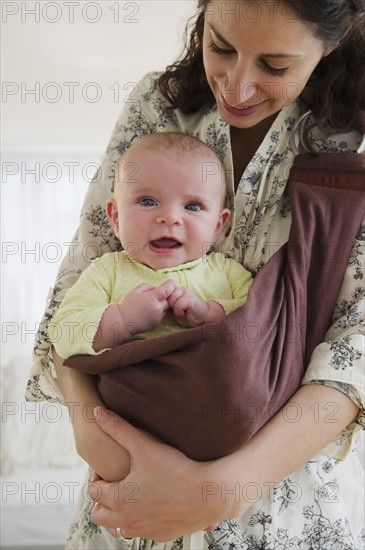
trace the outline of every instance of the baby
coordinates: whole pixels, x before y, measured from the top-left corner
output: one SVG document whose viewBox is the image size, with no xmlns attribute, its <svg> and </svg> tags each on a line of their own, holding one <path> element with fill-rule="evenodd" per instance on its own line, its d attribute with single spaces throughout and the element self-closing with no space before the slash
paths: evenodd
<svg viewBox="0 0 365 550">
<path fill-rule="evenodd" d="M 100 353 L 134 338 L 148 338 L 220 320 L 226 315 L 245 303 L 252 280 L 251 274 L 235 261 L 219 253 L 206 254 L 217 239 L 230 215 L 230 210 L 224 206 L 226 193 L 223 167 L 213 151 L 205 144 L 192 136 L 176 133 L 160 133 L 146 136 L 133 144 L 121 157 L 116 167 L 114 196 L 106 202 L 106 210 L 113 228 L 123 247 L 123 251 L 106 254 L 92 263 L 66 295 L 50 327 L 50 336 L 58 354 L 65 359 L 73 355 Z"/>
</svg>

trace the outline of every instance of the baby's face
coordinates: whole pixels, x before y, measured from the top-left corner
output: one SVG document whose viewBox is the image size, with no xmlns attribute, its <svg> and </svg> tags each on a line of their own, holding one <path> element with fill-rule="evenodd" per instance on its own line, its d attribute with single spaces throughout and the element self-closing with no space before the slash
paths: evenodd
<svg viewBox="0 0 365 550">
<path fill-rule="evenodd" d="M 204 255 L 218 236 L 230 213 L 228 209 L 222 207 L 225 190 L 221 168 L 214 160 L 202 160 L 196 152 L 188 154 L 146 149 L 142 150 L 138 150 L 127 154 L 119 165 L 116 198 L 107 202 L 107 211 L 116 232 L 124 248 L 132 258 L 155 269 L 176 266 L 196 259 Z"/>
</svg>

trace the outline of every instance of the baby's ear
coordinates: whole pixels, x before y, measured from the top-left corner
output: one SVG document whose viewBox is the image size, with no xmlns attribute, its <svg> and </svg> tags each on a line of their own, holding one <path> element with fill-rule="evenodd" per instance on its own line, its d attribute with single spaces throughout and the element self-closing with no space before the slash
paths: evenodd
<svg viewBox="0 0 365 550">
<path fill-rule="evenodd" d="M 224 208 L 221 212 L 219 216 L 215 233 L 215 238 L 217 238 L 221 232 L 224 225 L 229 218 L 231 214 L 231 212 L 228 208 Z"/>
<path fill-rule="evenodd" d="M 117 205 L 114 198 L 112 198 L 107 200 L 106 205 L 106 212 L 115 233 L 118 238 L 119 238 L 119 227 L 118 214 L 118 210 Z"/>
</svg>

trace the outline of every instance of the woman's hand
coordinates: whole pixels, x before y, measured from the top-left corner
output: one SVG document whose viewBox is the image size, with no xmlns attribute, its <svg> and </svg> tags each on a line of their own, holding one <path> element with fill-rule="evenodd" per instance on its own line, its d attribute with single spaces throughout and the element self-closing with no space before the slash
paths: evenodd
<svg viewBox="0 0 365 550">
<path fill-rule="evenodd" d="M 97 409 L 96 417 L 100 426 L 123 447 L 129 450 L 131 458 L 131 471 L 125 480 L 119 483 L 110 483 L 96 480 L 90 485 L 89 494 L 96 503 L 92 515 L 92 521 L 110 529 L 115 536 L 115 527 L 121 527 L 124 537 L 131 538 L 138 536 L 150 538 L 159 541 L 168 541 L 184 534 L 188 534 L 204 529 L 230 517 L 234 517 L 242 511 L 242 504 L 238 507 L 233 494 L 224 499 L 217 489 L 218 484 L 210 462 L 196 462 L 187 458 L 184 454 L 169 446 L 157 441 L 150 436 L 136 429 L 118 416 L 103 409 Z"/>
<path fill-rule="evenodd" d="M 74 433 L 76 448 L 79 455 L 85 460 L 98 476 L 104 480 L 111 481 L 118 481 L 123 479 L 130 473 L 130 457 L 128 451 L 120 446 L 117 442 L 104 432 L 100 428 L 95 422 L 83 421 L 79 423 L 79 429 L 74 429 Z"/>
</svg>

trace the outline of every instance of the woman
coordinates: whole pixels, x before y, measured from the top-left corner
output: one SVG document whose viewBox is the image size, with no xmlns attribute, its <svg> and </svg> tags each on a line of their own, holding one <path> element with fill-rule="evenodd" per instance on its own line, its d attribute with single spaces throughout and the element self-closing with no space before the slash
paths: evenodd
<svg viewBox="0 0 365 550">
<path fill-rule="evenodd" d="M 364 102 L 364 1 L 356 0 L 318 1 L 315 6 L 300 0 L 282 2 L 199 0 L 200 11 L 184 58 L 162 74 L 150 74 L 141 80 L 118 120 L 101 171 L 91 184 L 83 210 L 83 216 L 72 259 L 65 260 L 39 336 L 37 351 L 38 359 L 29 382 L 28 399 L 60 398 L 60 391 L 45 357 L 49 349 L 47 323 L 67 290 L 87 264 L 84 247 L 96 242 L 96 256 L 117 247 L 102 208 L 112 186 L 114 166 L 118 157 L 134 138 L 157 131 L 186 131 L 201 138 L 218 153 L 226 168 L 228 191 L 234 198 L 235 210 L 230 231 L 220 244 L 255 274 L 287 239 L 290 223 L 290 205 L 285 187 L 294 156 L 293 125 L 303 111 L 312 110 L 301 145 L 320 152 L 357 151 L 362 136 L 355 130 Z M 75 436 L 79 452 L 102 477 L 105 464 L 115 466 L 115 479 L 121 479 L 127 464 L 130 475 L 118 485 L 96 480 L 89 492 L 96 505 L 81 496 L 70 532 L 67 548 L 157 548 L 152 539 L 172 542 L 165 547 L 178 548 L 278 548 L 352 549 L 363 547 L 361 468 L 355 448 L 364 400 L 361 371 L 363 342 L 360 332 L 361 312 L 359 301 L 363 290 L 360 230 L 325 342 L 316 348 L 301 387 L 288 404 L 244 448 L 227 457 L 207 463 L 196 463 L 172 448 L 153 441 L 124 422 L 115 423 L 115 417 L 99 411 L 97 426 L 84 411 L 91 404 L 102 404 L 93 379 L 61 367 L 62 361 L 54 355 L 54 362 L 65 401 L 81 403 L 72 407 Z M 214 528 L 205 536 L 188 534 Z"/>
</svg>

